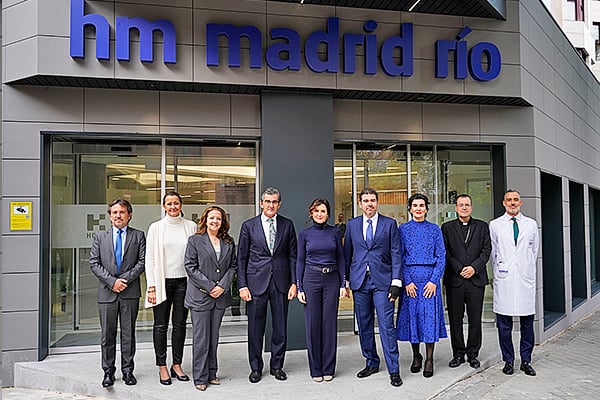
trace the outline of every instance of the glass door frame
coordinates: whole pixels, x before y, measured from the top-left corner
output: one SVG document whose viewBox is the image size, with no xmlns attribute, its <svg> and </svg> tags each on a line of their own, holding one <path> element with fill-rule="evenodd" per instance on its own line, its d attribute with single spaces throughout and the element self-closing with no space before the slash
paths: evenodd
<svg viewBox="0 0 600 400">
<path fill-rule="evenodd" d="M 255 161 L 254 194 L 254 215 L 259 211 L 258 200 L 260 196 L 259 188 L 261 184 L 260 159 L 260 140 L 256 138 L 177 136 L 161 136 L 125 133 L 121 134 L 92 134 L 81 132 L 41 131 L 41 145 L 40 164 L 41 168 L 40 219 L 40 257 L 39 304 L 38 326 L 39 336 L 38 359 L 43 360 L 48 354 L 60 354 L 76 352 L 85 352 L 98 349 L 96 345 L 89 345 L 58 347 L 51 347 L 52 325 L 52 253 L 51 235 L 52 211 L 52 202 L 53 140 L 58 137 L 65 137 L 74 141 L 96 139 L 117 144 L 122 140 L 146 142 L 161 146 L 160 185 L 160 199 L 166 192 L 166 184 L 168 156 L 167 152 L 168 146 L 175 146 L 181 144 L 193 146 L 195 142 L 201 145 L 217 147 L 221 145 L 229 146 L 236 143 L 253 149 Z M 79 182 L 73 182 L 73 202 L 79 201 Z M 79 307 L 75 304 L 73 308 L 73 329 L 77 323 L 75 314 Z M 76 248 L 73 253 L 74 258 L 79 256 L 80 249 Z M 78 285 L 78 276 L 73 276 L 73 284 Z M 75 171 L 79 168 L 76 164 Z"/>
</svg>

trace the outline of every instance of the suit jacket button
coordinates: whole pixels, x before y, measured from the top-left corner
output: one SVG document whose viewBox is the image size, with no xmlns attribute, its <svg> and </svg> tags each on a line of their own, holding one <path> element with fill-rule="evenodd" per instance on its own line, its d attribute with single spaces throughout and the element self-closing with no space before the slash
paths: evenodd
<svg viewBox="0 0 600 400">
<path fill-rule="evenodd" d="M 217 269 L 216 272 L 219 273 L 220 273 L 220 269 Z"/>
</svg>

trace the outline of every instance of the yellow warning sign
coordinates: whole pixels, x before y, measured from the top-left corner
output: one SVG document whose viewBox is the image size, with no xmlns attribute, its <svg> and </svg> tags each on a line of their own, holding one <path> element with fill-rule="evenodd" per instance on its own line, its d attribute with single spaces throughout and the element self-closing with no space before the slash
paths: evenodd
<svg viewBox="0 0 600 400">
<path fill-rule="evenodd" d="M 32 202 L 10 202 L 10 231 L 32 231 Z"/>
</svg>

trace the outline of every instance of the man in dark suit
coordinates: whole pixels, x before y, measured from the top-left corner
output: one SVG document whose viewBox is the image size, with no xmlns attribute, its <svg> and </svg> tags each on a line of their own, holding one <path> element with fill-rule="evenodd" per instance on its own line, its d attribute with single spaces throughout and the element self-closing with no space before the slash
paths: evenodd
<svg viewBox="0 0 600 400">
<path fill-rule="evenodd" d="M 446 250 L 446 266 L 444 280 L 446 288 L 446 293 L 453 357 L 449 363 L 449 368 L 455 368 L 465 362 L 465 354 L 471 368 L 480 368 L 480 362 L 478 358 L 482 340 L 482 328 L 481 324 L 485 287 L 489 283 L 486 267 L 491 251 L 491 244 L 488 223 L 471 217 L 473 207 L 471 197 L 467 194 L 462 194 L 457 197 L 455 206 L 458 216 L 456 220 L 449 221 L 443 224 L 442 229 Z M 468 319 L 468 339 L 465 347 L 463 331 L 463 320 L 465 305 Z"/>
<path fill-rule="evenodd" d="M 395 301 L 399 296 L 402 283 L 402 266 L 399 235 L 396 222 L 391 218 L 378 214 L 378 195 L 374 189 L 366 188 L 359 193 L 359 205 L 363 212 L 363 215 L 350 220 L 347 225 L 344 243 L 344 249 L 348 279 L 353 292 L 355 312 L 359 328 L 359 336 L 362 353 L 366 360 L 366 367 L 357 373 L 357 377 L 362 378 L 367 377 L 379 371 L 380 360 L 375 343 L 374 324 L 375 310 L 377 314 L 381 342 L 391 384 L 396 387 L 403 385 L 399 370 L 399 354 L 394 326 L 394 311 Z"/>
<path fill-rule="evenodd" d="M 94 235 L 89 260 L 91 271 L 99 280 L 97 298 L 101 330 L 102 367 L 104 371 L 102 386 L 106 388 L 113 386 L 115 378 L 115 370 L 117 322 L 120 319 L 121 329 L 121 367 L 123 380 L 126 385 L 134 385 L 138 382 L 133 374 L 136 345 L 135 336 L 135 328 L 139 305 L 139 299 L 141 294 L 139 277 L 144 271 L 144 267 L 146 244 L 144 232 L 128 226 L 133 211 L 130 203 L 126 200 L 118 198 L 112 201 L 108 206 L 108 214 L 111 221 L 111 229 L 104 232 L 99 232 Z"/>
<path fill-rule="evenodd" d="M 277 214 L 281 204 L 281 195 L 277 189 L 270 187 L 263 192 L 260 202 L 262 213 L 258 216 L 246 221 L 242 224 L 238 245 L 238 283 L 240 298 L 247 302 L 248 330 L 248 353 L 251 370 L 249 381 L 255 384 L 261 380 L 263 367 L 262 353 L 267 313 L 267 304 L 270 303 L 272 322 L 270 373 L 278 380 L 287 380 L 287 375 L 283 369 L 287 340 L 287 326 L 288 304 L 297 294 L 295 270 L 297 251 L 297 240 L 293 222 L 289 219 Z"/>
</svg>

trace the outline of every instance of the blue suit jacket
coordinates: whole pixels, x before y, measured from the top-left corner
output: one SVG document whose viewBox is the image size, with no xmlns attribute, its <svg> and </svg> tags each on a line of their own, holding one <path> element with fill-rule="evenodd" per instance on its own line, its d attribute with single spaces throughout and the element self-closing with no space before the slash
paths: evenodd
<svg viewBox="0 0 600 400">
<path fill-rule="evenodd" d="M 238 244 L 238 288 L 248 287 L 252 295 L 261 295 L 267 290 L 272 276 L 278 291 L 287 294 L 291 285 L 296 283 L 296 275 L 295 271 L 297 252 L 297 240 L 293 222 L 289 219 L 278 214 L 276 218 L 277 229 L 274 246 L 274 255 L 270 254 L 263 229 L 260 215 L 244 222 L 241 228 Z"/>
<path fill-rule="evenodd" d="M 388 291 L 393 278 L 403 280 L 401 249 L 396 223 L 393 219 L 379 214 L 373 242 L 369 247 L 363 237 L 363 216 L 356 217 L 348 221 L 344 242 L 344 250 L 346 263 L 347 275 L 352 290 L 359 290 L 365 278 L 367 265 L 368 264 L 372 280 L 378 289 Z"/>
</svg>

